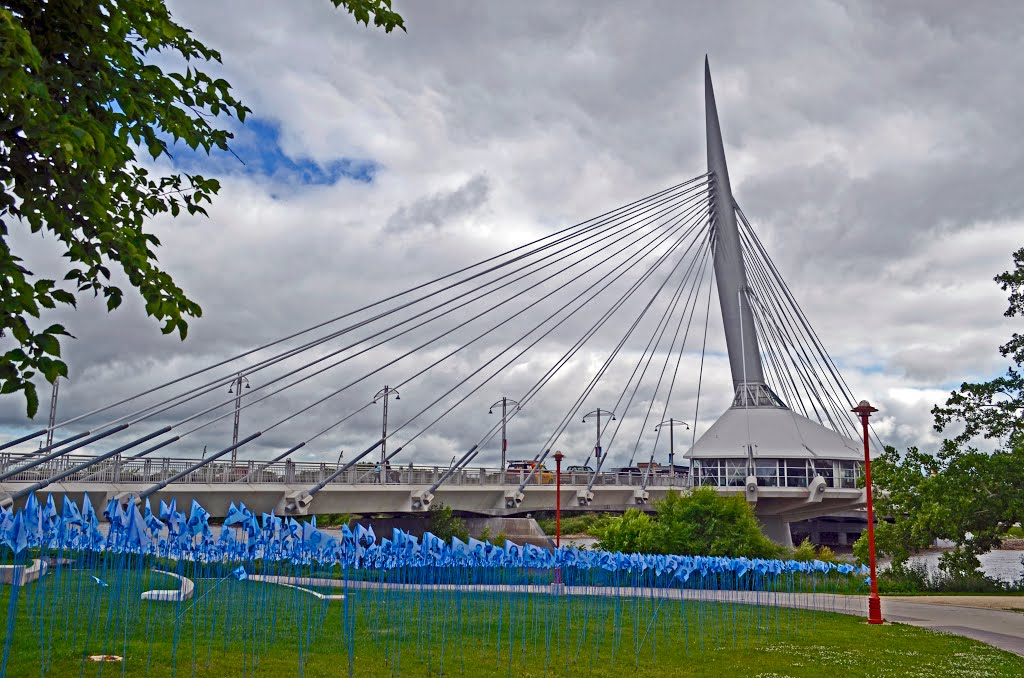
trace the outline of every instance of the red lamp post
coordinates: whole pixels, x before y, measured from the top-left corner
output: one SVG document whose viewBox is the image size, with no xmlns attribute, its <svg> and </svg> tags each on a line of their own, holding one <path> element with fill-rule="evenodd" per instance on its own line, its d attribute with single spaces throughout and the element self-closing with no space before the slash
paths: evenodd
<svg viewBox="0 0 1024 678">
<path fill-rule="evenodd" d="M 560 535 L 561 531 L 560 520 L 560 494 L 561 463 L 564 456 L 560 451 L 556 451 L 554 457 L 556 464 L 556 548 L 560 548 Z M 556 567 L 554 573 L 554 578 L 553 582 L 557 590 L 561 590 L 562 580 L 560 567 Z"/>
<path fill-rule="evenodd" d="M 556 463 L 556 548 L 560 547 L 560 489 L 561 463 L 564 457 L 564 455 L 558 450 L 553 457 Z"/>
<path fill-rule="evenodd" d="M 877 589 L 875 544 L 874 537 L 874 521 L 868 428 L 869 416 L 878 410 L 870 405 L 867 400 L 863 400 L 851 411 L 862 417 L 865 463 L 865 478 L 867 509 L 869 560 L 871 583 L 871 591 L 869 597 L 869 607 L 868 624 L 882 624 L 884 621 L 881 614 L 880 600 Z"/>
</svg>

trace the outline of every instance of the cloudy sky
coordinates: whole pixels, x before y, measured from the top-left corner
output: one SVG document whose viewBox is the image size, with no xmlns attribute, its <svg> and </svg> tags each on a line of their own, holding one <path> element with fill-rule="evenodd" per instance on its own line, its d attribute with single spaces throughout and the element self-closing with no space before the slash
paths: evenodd
<svg viewBox="0 0 1024 678">
<path fill-rule="evenodd" d="M 395 3 L 409 30 L 389 35 L 356 24 L 326 0 L 178 0 L 169 3 L 176 18 L 223 55 L 222 74 L 255 113 L 245 128 L 235 126 L 237 156 L 194 157 L 182 151 L 156 167 L 218 175 L 224 185 L 207 218 L 161 219 L 151 225 L 163 241 L 159 259 L 205 311 L 184 344 L 159 332 L 132 296 L 111 316 L 90 300 L 60 317 L 77 337 L 64 347 L 72 378 L 62 386 L 58 420 L 64 420 L 638 199 L 704 172 L 703 59 L 710 57 L 735 195 L 857 396 L 879 406 L 878 433 L 895 446 L 936 444 L 929 409 L 963 380 L 988 378 L 1006 368 L 995 349 L 1015 327 L 1002 316 L 1006 299 L 992 281 L 1024 239 L 1024 160 L 1017 92 L 1024 61 L 1019 38 L 1024 12 L 1019 3 L 900 3 L 900 10 L 884 2 L 721 3 Z M 539 345 L 411 445 L 404 462 L 443 463 L 478 441 L 494 422 L 486 407 L 503 395 L 519 397 L 589 324 L 573 320 L 559 339 Z M 615 320 L 509 426 L 512 456 L 532 456 L 571 407 L 629 322 Z M 404 380 L 450 351 L 458 342 L 436 344 L 270 432 L 244 451 L 243 458 L 264 458 L 289 448 L 368 403 L 378 388 Z M 415 343 L 411 337 L 356 358 L 242 413 L 242 435 L 262 429 L 367 373 Z M 526 329 L 516 325 L 443 363 L 392 402 L 392 422 L 404 421 Z M 380 405 L 367 408 L 310 444 L 296 458 L 330 460 L 362 450 L 379 435 Z M 719 322 L 712 313 L 697 434 L 728 404 L 731 390 Z M 582 411 L 612 407 L 651 332 L 626 344 L 617 366 L 582 405 Z M 654 431 L 640 423 L 653 391 L 645 386 L 624 422 L 612 456 L 625 464 L 639 435 L 648 450 Z M 699 356 L 686 352 L 671 415 L 693 422 Z M 167 453 L 188 456 L 229 443 L 229 417 L 189 435 Z M 13 238 L 38 273 L 57 269 L 51 241 L 16 233 Z M 558 443 L 574 463 L 583 462 L 593 431 L 576 416 Z M 20 399 L 0 399 L 2 436 L 29 430 Z M 205 407 L 191 404 L 153 420 L 171 424 Z M 493 440 L 479 463 L 494 463 L 498 449 Z M 222 387 L 205 402 L 211 406 L 229 397 Z M 282 371 L 251 377 L 254 389 Z M 316 356 L 344 346 L 335 341 Z"/>
</svg>

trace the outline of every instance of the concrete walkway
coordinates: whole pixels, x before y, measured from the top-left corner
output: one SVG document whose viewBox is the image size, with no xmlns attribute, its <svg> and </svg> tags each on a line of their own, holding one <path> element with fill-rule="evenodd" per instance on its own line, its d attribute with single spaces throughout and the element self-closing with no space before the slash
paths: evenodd
<svg viewBox="0 0 1024 678">
<path fill-rule="evenodd" d="M 923 596 L 919 597 L 882 597 L 882 616 L 888 621 L 903 623 L 961 635 L 984 642 L 1008 651 L 1024 656 L 1024 612 L 1014 610 L 1024 610 L 1024 597 L 1000 596 L 944 596 L 938 597 Z"/>
</svg>

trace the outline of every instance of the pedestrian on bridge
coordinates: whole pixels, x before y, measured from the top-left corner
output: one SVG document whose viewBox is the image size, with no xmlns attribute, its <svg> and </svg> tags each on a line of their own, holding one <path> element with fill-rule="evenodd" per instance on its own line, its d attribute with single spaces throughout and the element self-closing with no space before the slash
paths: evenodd
<svg viewBox="0 0 1024 678">
<path fill-rule="evenodd" d="M 374 465 L 374 483 L 378 485 L 381 481 L 381 466 L 379 462 Z"/>
</svg>

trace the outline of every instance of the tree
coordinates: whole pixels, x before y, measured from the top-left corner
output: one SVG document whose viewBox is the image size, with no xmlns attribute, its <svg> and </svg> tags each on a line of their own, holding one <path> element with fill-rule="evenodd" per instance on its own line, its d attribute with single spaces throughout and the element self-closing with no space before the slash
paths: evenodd
<svg viewBox="0 0 1024 678">
<path fill-rule="evenodd" d="M 121 305 L 124 293 L 112 280 L 111 268 L 120 268 L 145 302 L 146 313 L 163 324 L 164 333 L 188 334 L 188 318 L 200 317 L 202 311 L 155 261 L 159 239 L 146 231 L 147 220 L 158 214 L 206 214 L 205 206 L 219 190 L 217 179 L 185 173 L 155 176 L 138 162 L 137 152 L 147 153 L 154 159 L 170 155 L 170 145 L 180 142 L 192 149 L 228 151 L 231 133 L 212 124 L 223 115 L 243 120 L 250 110 L 234 97 L 228 82 L 201 71 L 203 64 L 221 61 L 219 53 L 194 38 L 188 29 L 174 22 L 163 0 L 67 0 L 63 2 L 0 0 L 0 340 L 0 395 L 23 391 L 30 418 L 38 411 L 38 397 L 31 379 L 39 373 L 50 383 L 69 372 L 61 357 L 61 338 L 71 336 L 62 325 L 38 322 L 45 309 L 75 304 L 80 293 L 103 295 L 109 312 Z M 54 236 L 69 264 L 62 281 L 41 278 L 28 270 L 7 241 L 12 225 Z M 372 23 L 388 32 L 405 25 L 388 0 L 330 0 L 364 24 Z M 181 58 L 185 72 L 166 72 L 153 62 L 156 55 Z"/>
<path fill-rule="evenodd" d="M 602 532 L 600 547 L 609 550 L 671 554 L 739 557 L 774 557 L 780 555 L 782 549 L 765 537 L 749 503 L 741 495 L 723 496 L 710 487 L 700 487 L 685 495 L 671 490 L 662 501 L 655 503 L 656 519 L 635 509 L 628 510 L 620 519 L 611 519 Z"/>
<path fill-rule="evenodd" d="M 913 551 L 928 547 L 938 538 L 954 542 L 954 549 L 942 556 L 941 568 L 954 577 L 975 577 L 980 566 L 977 556 L 997 546 L 1008 529 L 1024 519 L 1024 434 L 1021 417 L 1024 408 L 1024 380 L 1021 375 L 1021 365 L 1024 360 L 1024 337 L 1015 332 L 1009 341 L 1000 347 L 1000 353 L 1014 362 L 1004 375 L 987 382 L 961 384 L 960 389 L 951 393 L 945 404 L 932 409 L 936 430 L 942 432 L 960 423 L 963 429 L 932 454 L 912 447 L 903 455 L 889 447 L 872 465 L 877 514 L 891 518 L 876 528 L 877 550 L 891 555 L 895 565 L 902 565 Z M 1024 316 L 1024 248 L 1013 254 L 1015 268 L 994 278 L 1008 296 L 1007 318 Z M 970 442 L 979 438 L 995 443 L 993 452 L 981 451 Z M 868 555 L 865 535 L 854 547 L 862 561 Z"/>
<path fill-rule="evenodd" d="M 452 537 L 457 537 L 463 541 L 469 540 L 469 532 L 464 520 L 454 515 L 452 508 L 442 503 L 432 503 L 428 510 L 428 531 L 448 543 Z"/>
</svg>

